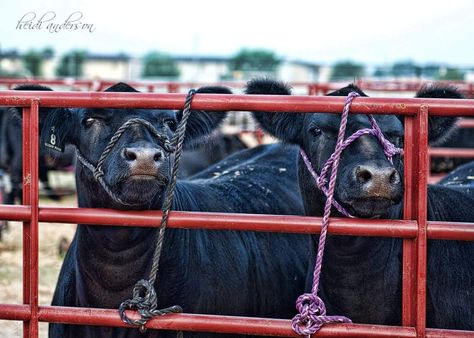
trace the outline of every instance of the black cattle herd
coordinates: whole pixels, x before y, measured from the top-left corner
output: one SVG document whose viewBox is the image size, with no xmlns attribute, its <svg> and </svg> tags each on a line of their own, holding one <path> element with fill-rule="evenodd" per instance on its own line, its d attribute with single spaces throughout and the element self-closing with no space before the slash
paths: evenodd
<svg viewBox="0 0 474 338">
<path fill-rule="evenodd" d="M 190 113 L 184 146 L 190 148 L 183 156 L 183 171 L 176 185 L 172 209 L 181 211 L 322 216 L 325 200 L 299 155 L 300 148 L 308 155 L 314 169 L 319 172 L 334 150 L 341 117 L 337 114 L 253 112 L 261 128 L 282 142 L 247 149 L 238 139 L 216 134 L 228 112 L 208 112 L 200 110 Z M 213 230 L 167 229 L 157 280 L 158 308 L 179 304 L 185 312 L 194 313 L 276 318 L 291 318 L 296 314 L 295 301 L 299 295 L 311 289 L 310 283 L 319 236 L 274 233 Z M 401 325 L 402 281 L 402 239 L 328 235 L 319 292 L 330 315 L 344 315 L 359 323 Z M 59 306 L 118 308 L 121 302 L 129 298 L 136 281 L 147 277 L 151 267 L 156 228 L 114 227 L 80 224 L 64 259 L 52 303 Z M 127 210 L 160 210 L 164 202 L 174 156 L 163 148 L 163 141 L 144 125 L 137 124 L 125 131 L 103 163 L 103 181 L 118 198 L 112 198 L 82 161 L 76 164 L 76 186 L 79 207 Z M 115 132 L 130 119 L 141 119 L 151 124 L 159 134 L 171 140 L 183 111 L 143 109 L 40 108 L 41 145 L 46 144 L 54 129 L 54 137 L 70 151 L 58 156 L 44 146 L 40 150 L 40 177 L 49 196 L 57 197 L 48 184 L 46 171 L 74 163 L 74 149 L 91 163 L 96 163 Z M 342 153 L 335 190 L 335 199 L 355 217 L 401 219 L 403 212 L 403 157 L 397 154 L 390 162 L 376 138 L 366 134 L 354 142 Z M 429 240 L 427 262 L 427 327 L 474 331 L 474 242 Z M 428 220 L 439 221 L 474 222 L 474 162 L 470 162 L 450 173 L 440 183 L 428 186 Z M 17 108 L 4 108 L 0 139 L 0 165 L 11 176 L 12 187 L 4 202 L 12 203 L 21 196 L 21 111 Z M 50 323 L 49 337 L 175 337 L 174 332 L 90 326 L 71 325 Z M 404 119 L 394 115 L 377 115 L 375 119 L 388 140 L 398 147 L 403 147 Z M 245 94 L 276 95 L 291 95 L 291 90 L 286 84 L 268 79 L 254 79 L 247 84 Z M 452 141 L 446 135 L 454 135 L 456 118 L 429 117 L 429 142 Z M 464 98 L 453 87 L 432 86 L 421 89 L 415 97 L 440 98 Z M 349 115 L 346 135 L 370 125 L 366 115 Z M 327 95 L 346 96 L 353 91 L 366 96 L 358 87 L 350 85 Z M 197 93 L 231 94 L 230 90 L 223 87 L 201 87 Z M 105 91 L 112 92 L 137 92 L 134 88 L 119 82 Z M 185 332 L 185 337 L 235 337 L 231 335 Z M 17 90 L 51 90 L 45 87 L 27 85 Z M 335 208 L 330 215 L 342 216 Z M 213 146 L 202 146 L 213 138 Z"/>
</svg>

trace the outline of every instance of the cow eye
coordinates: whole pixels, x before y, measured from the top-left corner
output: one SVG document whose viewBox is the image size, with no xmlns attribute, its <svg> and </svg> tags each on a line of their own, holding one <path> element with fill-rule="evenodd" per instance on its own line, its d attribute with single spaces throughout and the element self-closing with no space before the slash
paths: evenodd
<svg viewBox="0 0 474 338">
<path fill-rule="evenodd" d="M 83 124 L 87 127 L 89 127 L 97 120 L 91 117 L 88 117 L 83 119 Z"/>
<path fill-rule="evenodd" d="M 313 137 L 317 137 L 317 136 L 321 135 L 322 132 L 320 128 L 316 127 L 311 127 L 309 131 L 310 133 Z"/>
<path fill-rule="evenodd" d="M 85 127 L 91 127 L 95 122 L 99 122 L 97 121 L 101 119 L 100 118 L 94 117 L 87 117 L 85 118 L 84 118 L 82 122 Z"/>
</svg>

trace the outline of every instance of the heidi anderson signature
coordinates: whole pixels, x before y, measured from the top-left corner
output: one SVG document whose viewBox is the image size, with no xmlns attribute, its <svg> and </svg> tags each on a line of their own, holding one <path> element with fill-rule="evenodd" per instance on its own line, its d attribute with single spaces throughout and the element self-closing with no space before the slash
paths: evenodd
<svg viewBox="0 0 474 338">
<path fill-rule="evenodd" d="M 48 11 L 41 16 L 37 16 L 36 12 L 29 12 L 23 15 L 23 17 L 17 22 L 16 29 L 21 30 L 46 30 L 51 33 L 58 33 L 62 31 L 88 31 L 90 34 L 96 30 L 95 24 L 82 22 L 83 14 L 82 12 L 78 11 L 72 13 L 63 21 L 56 20 L 56 13 L 52 11 Z"/>
</svg>

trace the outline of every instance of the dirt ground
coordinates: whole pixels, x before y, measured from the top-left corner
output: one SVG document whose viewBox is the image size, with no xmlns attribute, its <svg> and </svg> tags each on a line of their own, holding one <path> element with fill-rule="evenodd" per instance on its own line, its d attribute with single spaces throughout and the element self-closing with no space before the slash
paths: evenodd
<svg viewBox="0 0 474 338">
<path fill-rule="evenodd" d="M 75 225 L 68 224 L 39 223 L 39 303 L 45 305 L 50 304 L 63 258 L 58 255 L 58 246 L 60 238 L 64 237 L 71 241 L 75 230 Z M 0 243 L 0 303 L 5 303 L 22 304 L 22 223 L 18 222 L 10 222 L 9 230 L 4 233 L 3 239 Z M 23 337 L 22 328 L 22 322 L 0 320 L 0 338 Z M 68 196 L 63 198 L 60 202 L 56 202 L 41 198 L 40 203 L 41 206 L 51 206 L 55 205 L 68 206 L 77 206 L 75 196 Z M 47 323 L 40 323 L 40 337 L 47 337 Z"/>
</svg>

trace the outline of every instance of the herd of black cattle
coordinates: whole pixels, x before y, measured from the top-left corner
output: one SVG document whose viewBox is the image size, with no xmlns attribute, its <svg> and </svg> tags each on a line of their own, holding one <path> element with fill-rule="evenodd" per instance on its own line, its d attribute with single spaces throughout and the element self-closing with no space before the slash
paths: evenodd
<svg viewBox="0 0 474 338">
<path fill-rule="evenodd" d="M 159 309 L 179 303 L 185 312 L 277 318 L 291 318 L 296 314 L 295 301 L 300 294 L 311 289 L 311 277 L 319 236 L 256 232 L 167 229 L 156 285 Z M 172 210 L 242 213 L 322 216 L 325 197 L 318 189 L 298 154 L 301 147 L 307 154 L 318 172 L 334 150 L 340 117 L 334 114 L 270 113 L 254 112 L 254 116 L 264 130 L 283 142 L 248 149 L 236 140 L 219 141 L 199 152 L 191 149 L 175 191 Z M 330 235 L 327 240 L 319 293 L 330 314 L 347 316 L 357 323 L 401 325 L 402 275 L 402 239 Z M 136 281 L 147 277 L 151 267 L 156 229 L 100 226 L 83 224 L 78 226 L 60 273 L 52 304 L 60 306 L 116 308 L 129 297 Z M 122 135 L 103 165 L 104 181 L 119 199 L 111 198 L 87 167 L 78 161 L 76 167 L 76 187 L 79 207 L 148 210 L 162 209 L 174 155 L 165 152 L 161 141 L 144 126 L 136 125 Z M 403 211 L 403 158 L 397 154 L 390 163 L 375 136 L 362 136 L 342 153 L 335 193 L 336 200 L 357 217 L 401 219 Z M 427 327 L 474 331 L 474 242 L 430 240 L 428 247 L 427 296 Z M 52 129 L 58 141 L 76 150 L 91 163 L 97 163 L 104 149 L 117 129 L 132 118 L 140 118 L 152 124 L 160 134 L 170 140 L 182 115 L 182 111 L 131 109 L 77 109 L 40 107 L 40 127 L 43 131 L 41 144 L 47 143 Z M 428 187 L 428 220 L 474 222 L 473 162 L 452 171 L 439 183 Z M 1 140 L 0 163 L 10 173 L 12 184 L 10 202 L 21 195 L 21 114 L 17 108 L 9 108 L 4 113 Z M 135 329 L 50 324 L 49 337 L 172 337 L 176 333 L 164 331 L 149 331 L 142 333 Z M 214 134 L 228 113 L 196 111 L 190 115 L 184 145 L 205 144 L 211 137 L 223 140 Z M 387 138 L 398 147 L 403 147 L 403 118 L 393 115 L 376 115 L 376 120 Z M 74 157 L 74 150 L 57 157 L 45 148 L 40 150 L 40 174 L 44 187 L 48 189 L 46 171 L 55 166 L 70 165 Z M 285 84 L 267 79 L 256 79 L 247 84 L 246 94 L 290 95 L 291 91 Z M 429 142 L 434 143 L 452 133 L 456 120 L 452 118 L 429 117 Z M 454 88 L 433 86 L 420 90 L 416 97 L 463 98 Z M 366 115 L 349 115 L 347 134 L 370 125 Z M 106 90 L 110 92 L 137 92 L 133 88 L 121 82 Z M 350 85 L 328 95 L 345 96 L 352 90 L 366 96 L 359 88 Z M 202 87 L 198 93 L 231 93 L 228 89 L 221 87 Z M 213 337 L 218 335 L 185 332 L 186 337 Z M 50 90 L 39 86 L 22 86 L 21 90 Z M 228 153 L 243 149 L 227 157 Z"/>
</svg>

